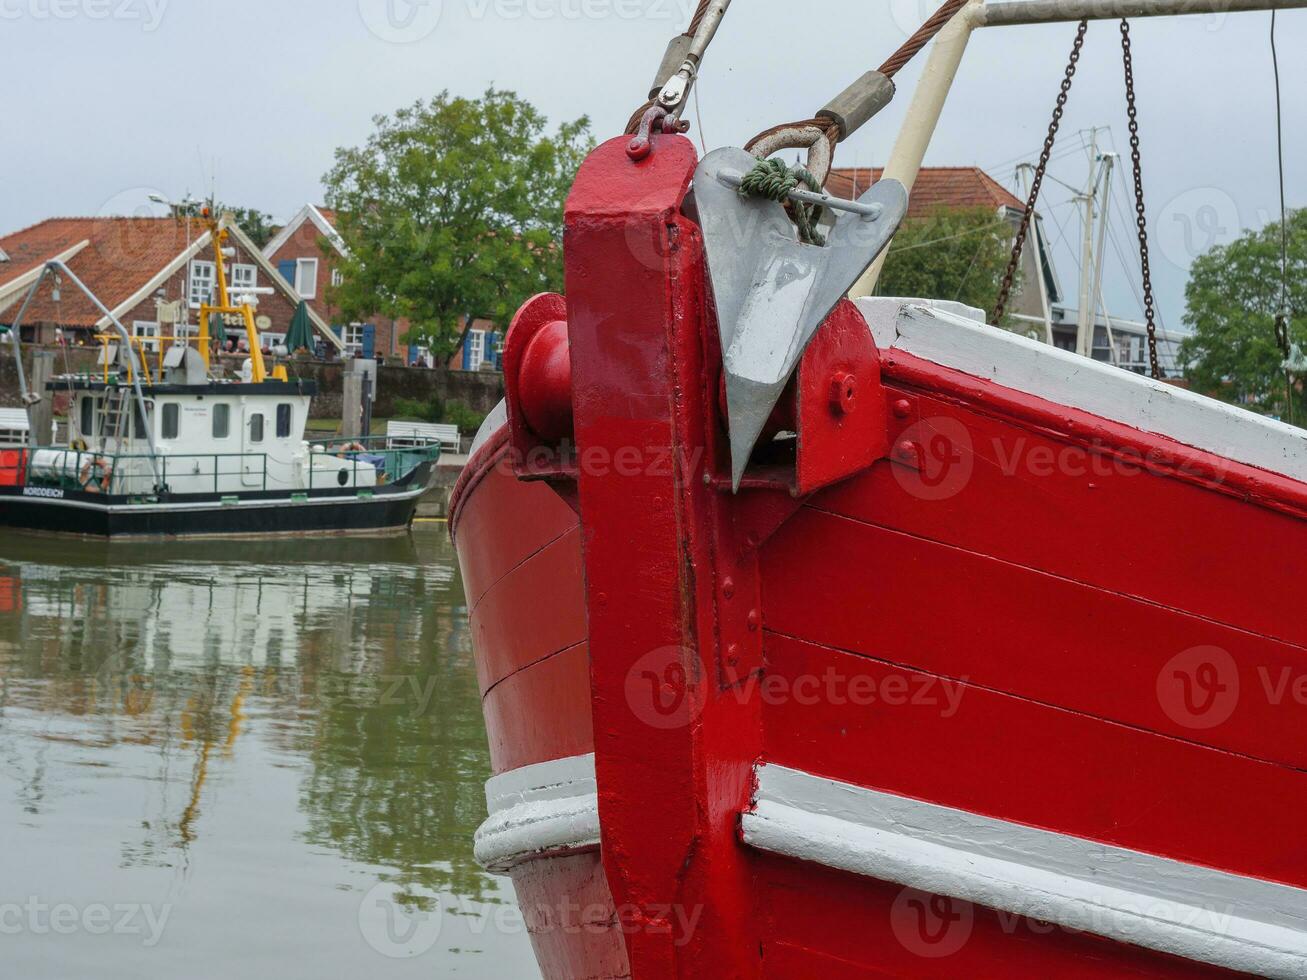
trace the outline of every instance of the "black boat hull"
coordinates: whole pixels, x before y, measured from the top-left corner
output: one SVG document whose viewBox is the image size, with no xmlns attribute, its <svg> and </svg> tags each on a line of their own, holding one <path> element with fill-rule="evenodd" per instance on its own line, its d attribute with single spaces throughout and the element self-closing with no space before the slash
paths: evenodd
<svg viewBox="0 0 1307 980">
<path fill-rule="evenodd" d="M 403 530 L 411 524 L 424 489 L 395 488 L 390 492 L 381 489 L 369 496 L 350 493 L 313 495 L 253 494 L 234 499 L 211 496 L 181 496 L 146 502 L 71 492 L 60 496 L 34 496 L 20 488 L 0 488 L 0 527 L 31 531 L 105 538 L 136 537 L 258 536 L 315 534 L 378 533 Z"/>
</svg>

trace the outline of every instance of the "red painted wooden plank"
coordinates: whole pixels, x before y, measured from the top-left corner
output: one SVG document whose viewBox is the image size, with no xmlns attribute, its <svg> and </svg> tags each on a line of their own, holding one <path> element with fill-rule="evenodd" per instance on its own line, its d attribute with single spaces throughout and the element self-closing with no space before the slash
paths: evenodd
<svg viewBox="0 0 1307 980">
<path fill-rule="evenodd" d="M 1020 978 L 1068 980 L 1223 980 L 1241 975 L 956 901 L 780 858 L 760 858 L 760 901 L 768 910 L 770 940 L 764 954 L 765 975 L 772 980 L 806 980 L 813 977 L 910 977 L 916 980 L 1009 980 Z"/>
<path fill-rule="evenodd" d="M 1301 736 L 1307 717 L 1307 655 L 1300 649 L 1123 596 L 904 534 L 807 509 L 783 528 L 765 550 L 764 621 L 772 630 L 1047 703 L 1288 765 L 1307 767 L 1307 743 Z"/>
<path fill-rule="evenodd" d="M 969 686 L 948 699 L 926 674 L 769 634 L 765 643 L 771 693 L 763 686 L 766 755 L 769 761 L 846 782 L 1006 820 L 1240 874 L 1307 888 L 1307 843 L 1301 835 L 1301 814 L 1307 810 L 1307 774 Z M 798 679 L 863 678 L 842 697 L 808 696 Z"/>
<path fill-rule="evenodd" d="M 473 609 L 492 585 L 527 558 L 578 525 L 577 514 L 552 490 L 544 483 L 524 483 L 517 481 L 505 456 L 501 455 L 499 462 L 474 486 L 469 488 L 461 503 L 458 518 L 458 551 L 469 608 Z"/>
<path fill-rule="evenodd" d="M 574 528 L 509 572 L 487 591 L 470 617 L 481 694 L 514 672 L 587 639 L 587 628 L 579 528 Z"/>
<path fill-rule="evenodd" d="M 487 694 L 483 701 L 493 772 L 498 774 L 539 763 L 591 753 L 595 749 L 590 705 L 588 645 L 582 644 L 510 676 Z"/>
<path fill-rule="evenodd" d="M 1307 520 L 1157 474 L 1137 451 L 1119 460 L 1100 454 L 1109 441 L 1099 433 L 1069 441 L 938 398 L 914 396 L 914 410 L 898 437 L 925 447 L 924 479 L 910 468 L 888 462 L 815 498 L 813 505 L 1180 608 L 1307 646 L 1307 618 L 1292 583 L 1307 575 Z M 1047 422 L 1082 433 L 1096 433 L 1094 417 L 1054 405 Z"/>
</svg>

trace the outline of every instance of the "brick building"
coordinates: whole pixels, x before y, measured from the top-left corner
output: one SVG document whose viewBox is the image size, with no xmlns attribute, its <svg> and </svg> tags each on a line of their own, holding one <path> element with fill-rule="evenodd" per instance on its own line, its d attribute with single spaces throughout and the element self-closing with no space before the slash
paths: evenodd
<svg viewBox="0 0 1307 980">
<path fill-rule="evenodd" d="M 386 360 L 407 359 L 407 351 L 402 342 L 408 328 L 406 321 L 374 316 L 364 321 L 346 322 L 330 301 L 329 288 L 340 281 L 335 259 L 346 253 L 346 246 L 336 229 L 336 213 L 328 208 L 307 204 L 283 227 L 264 249 L 264 255 L 306 300 L 313 311 L 333 328 L 349 354 L 368 357 L 379 356 Z"/>
<path fill-rule="evenodd" d="M 196 326 L 201 302 L 210 298 L 215 287 L 215 258 L 211 237 L 200 220 L 150 217 L 81 217 L 51 219 L 0 238 L 0 247 L 7 259 L 0 261 L 0 325 L 11 325 L 46 262 L 60 258 L 133 335 L 143 338 L 147 347 L 154 347 L 150 340 L 172 331 L 159 307 L 176 305 L 182 330 Z M 222 224 L 230 233 L 225 263 L 230 287 L 273 287 L 273 293 L 257 296 L 256 320 L 265 347 L 283 341 L 301 297 L 238 226 L 225 217 Z M 47 278 L 23 319 L 22 340 L 49 345 L 61 338 L 70 345 L 94 344 L 94 336 L 107 330 L 110 321 L 75 288 L 65 283 L 61 288 Z M 341 346 L 326 321 L 310 309 L 312 323 L 331 348 Z"/>
</svg>

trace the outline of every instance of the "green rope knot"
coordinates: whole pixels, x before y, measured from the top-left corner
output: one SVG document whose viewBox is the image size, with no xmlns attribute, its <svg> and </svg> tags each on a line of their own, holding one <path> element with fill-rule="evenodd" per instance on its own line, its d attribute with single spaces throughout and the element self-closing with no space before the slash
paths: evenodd
<svg viewBox="0 0 1307 980">
<path fill-rule="evenodd" d="M 767 198 L 784 205 L 798 228 L 801 243 L 821 246 L 825 244 L 824 237 L 816 230 L 825 209 L 820 205 L 799 203 L 789 199 L 788 194 L 802 183 L 815 193 L 821 193 L 821 186 L 813 175 L 801 166 L 789 167 L 780 160 L 758 160 L 750 172 L 743 177 L 740 189 L 742 194 Z"/>
</svg>

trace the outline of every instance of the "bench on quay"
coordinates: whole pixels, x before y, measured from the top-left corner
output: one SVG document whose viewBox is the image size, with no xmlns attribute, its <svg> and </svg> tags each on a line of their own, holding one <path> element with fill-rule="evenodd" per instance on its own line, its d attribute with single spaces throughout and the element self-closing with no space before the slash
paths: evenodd
<svg viewBox="0 0 1307 980">
<path fill-rule="evenodd" d="M 461 451 L 461 435 L 457 425 L 396 421 L 389 421 L 386 426 L 387 448 L 402 448 L 417 447 L 439 444 L 443 450 L 456 454 Z"/>
</svg>

